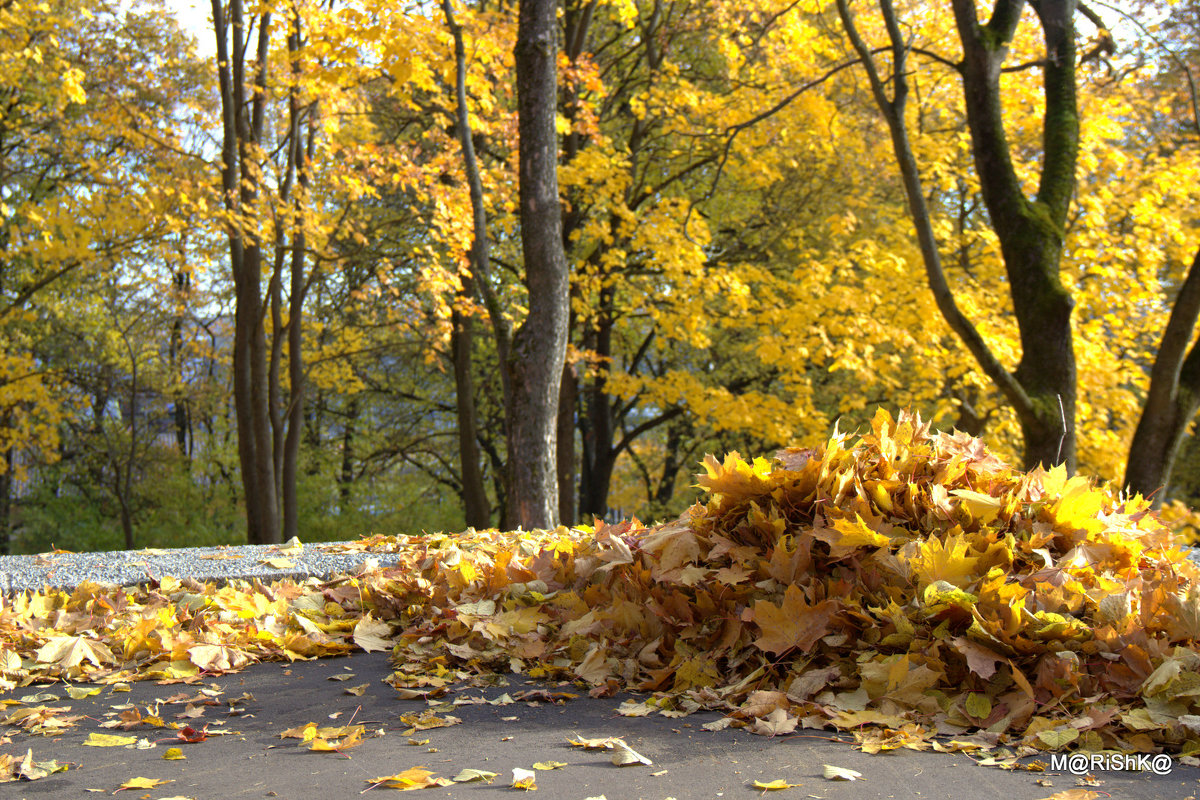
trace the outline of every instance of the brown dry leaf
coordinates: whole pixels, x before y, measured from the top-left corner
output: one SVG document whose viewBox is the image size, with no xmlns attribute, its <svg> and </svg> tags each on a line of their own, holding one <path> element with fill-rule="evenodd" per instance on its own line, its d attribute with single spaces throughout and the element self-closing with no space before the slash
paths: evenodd
<svg viewBox="0 0 1200 800">
<path fill-rule="evenodd" d="M 807 653 L 819 639 L 829 633 L 829 622 L 837 611 L 838 604 L 836 600 L 829 599 L 810 605 L 799 587 L 793 584 L 786 589 L 781 606 L 765 600 L 756 601 L 752 612 L 748 613 L 747 620 L 755 623 L 761 631 L 754 643 L 759 649 L 778 656 L 794 649 Z"/>
</svg>

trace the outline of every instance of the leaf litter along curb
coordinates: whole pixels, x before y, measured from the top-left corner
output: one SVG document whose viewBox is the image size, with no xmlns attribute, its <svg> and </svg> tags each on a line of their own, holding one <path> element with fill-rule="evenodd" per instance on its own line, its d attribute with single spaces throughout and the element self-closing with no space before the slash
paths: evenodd
<svg viewBox="0 0 1200 800">
<path fill-rule="evenodd" d="M 823 449 L 782 451 L 774 460 L 706 457 L 699 484 L 709 496 L 674 522 L 647 528 L 636 521 L 547 531 L 396 537 L 378 542 L 400 556 L 398 565 L 325 581 L 211 584 L 165 579 L 155 588 L 116 590 L 86 583 L 72 592 L 35 592 L 4 599 L 0 614 L 0 669 L 9 685 L 56 679 L 113 682 L 142 678 L 181 681 L 240 668 L 255 660 L 310 658 L 378 647 L 394 638 L 392 684 L 408 696 L 432 695 L 463 679 L 486 683 L 500 671 L 590 684 L 593 697 L 628 689 L 652 694 L 644 704 L 670 716 L 717 708 L 754 732 L 776 735 L 804 726 L 875 732 L 869 747 L 921 746 L 937 733 L 959 737 L 938 750 L 983 747 L 1200 752 L 1200 587 L 1197 570 L 1142 498 L 1121 498 L 1061 469 L 1014 472 L 966 434 L 931 434 L 919 418 L 880 411 L 865 436 L 834 435 Z"/>
</svg>

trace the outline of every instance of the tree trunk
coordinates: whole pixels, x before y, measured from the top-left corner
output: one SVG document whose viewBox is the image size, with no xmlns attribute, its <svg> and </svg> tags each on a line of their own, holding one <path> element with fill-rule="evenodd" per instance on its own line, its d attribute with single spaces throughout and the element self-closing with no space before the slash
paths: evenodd
<svg viewBox="0 0 1200 800">
<path fill-rule="evenodd" d="M 466 525 L 478 529 L 488 528 L 490 519 L 490 505 L 486 494 L 477 439 L 477 419 L 472 372 L 473 320 L 456 307 L 452 312 L 451 353 L 455 377 L 459 456 L 461 475 L 461 490 Z M 474 292 L 469 280 L 465 280 L 459 298 L 460 302 L 466 302 Z"/>
<path fill-rule="evenodd" d="M 359 412 L 359 403 L 357 397 L 352 397 L 349 401 L 346 413 L 346 417 L 343 429 L 341 461 L 339 477 L 339 509 L 343 515 L 349 511 L 351 503 L 354 478 L 354 468 L 356 425 Z"/>
<path fill-rule="evenodd" d="M 262 14 L 256 21 L 258 35 L 252 85 L 247 82 L 245 55 L 250 43 L 241 0 L 230 0 L 227 20 L 223 0 L 212 0 L 223 127 L 222 160 L 222 181 L 226 209 L 232 216 L 226 225 L 235 293 L 235 324 L 233 348 L 233 376 L 239 455 L 247 519 L 247 538 L 250 543 L 276 543 L 280 541 L 272 435 L 269 406 L 268 363 L 261 279 L 261 244 L 254 235 L 246 236 L 234 216 L 253 207 L 261 186 L 254 162 L 264 127 L 270 22 L 270 14 Z M 231 58 L 229 43 L 231 37 L 234 45 Z"/>
<path fill-rule="evenodd" d="M 1161 506 L 1180 444 L 1200 405 L 1200 345 L 1189 346 L 1200 312 L 1200 250 L 1198 250 L 1174 304 L 1162 337 L 1151 373 L 1147 397 L 1130 447 L 1125 476 L 1125 489 L 1152 498 L 1155 507 Z"/>
<path fill-rule="evenodd" d="M 557 103 L 557 4 L 552 0 L 520 0 L 517 39 L 514 51 L 517 83 L 519 148 L 519 199 L 522 249 L 529 305 L 528 316 L 515 334 L 508 364 L 512 397 L 509 419 L 509 466 L 513 520 L 525 528 L 554 527 L 558 518 L 556 458 L 557 406 L 566 348 L 568 317 L 568 268 L 563 247 L 557 174 L 558 144 L 555 122 Z"/>
<path fill-rule="evenodd" d="M 931 290 L 944 319 L 1016 411 L 1022 427 L 1025 467 L 1063 463 L 1071 471 L 1075 464 L 1076 371 L 1070 320 L 1073 302 L 1060 279 L 1059 268 L 1067 211 L 1074 191 L 1079 129 L 1075 100 L 1074 0 L 1044 0 L 1036 6 L 1046 40 L 1047 58 L 1043 68 L 1046 108 L 1043 124 L 1044 151 L 1038 193 L 1032 201 L 1026 197 L 1014 166 L 1002 122 L 1000 71 L 1025 3 L 1021 0 L 997 0 L 990 20 L 981 26 L 973 0 L 953 0 L 953 10 L 964 53 L 960 68 L 975 167 L 989 216 L 1000 243 L 1022 345 L 1022 358 L 1013 372 L 1003 366 L 971 322 L 958 307 L 945 276 L 922 183 L 905 124 L 909 44 L 890 0 L 879 0 L 890 43 L 891 75 L 885 82 L 874 61 L 875 54 L 860 37 L 846 0 L 837 0 L 839 15 L 853 46 L 864 64 L 873 94 L 888 126 Z"/>
<path fill-rule="evenodd" d="M 1024 438 L 1025 467 L 1063 463 L 1072 471 L 1075 464 L 1075 438 L 1076 370 L 1070 319 L 1074 303 L 1060 279 L 1059 272 L 1067 215 L 1076 184 L 1079 125 L 1075 81 L 1074 0 L 1043 0 L 1034 5 L 1045 37 L 1046 59 L 1043 68 L 1043 90 L 1046 106 L 1043 122 L 1043 159 L 1037 194 L 1031 202 L 1025 195 L 1011 158 L 1002 118 L 1000 79 L 1001 67 L 1022 12 L 1023 1 L 999 0 L 987 25 L 979 25 L 973 0 L 954 0 L 953 9 L 964 51 L 962 71 L 968 123 L 981 191 L 1002 250 L 1022 346 L 1022 357 L 1013 375 L 1029 397 L 1029 405 L 1017 408 Z"/>
<path fill-rule="evenodd" d="M 573 367 L 570 363 L 564 363 L 559 393 L 557 425 L 556 460 L 559 520 L 562 524 L 573 525 L 577 521 L 576 498 L 576 482 L 575 431 L 576 427 L 577 385 Z"/>
<path fill-rule="evenodd" d="M 301 108 L 299 92 L 301 73 L 299 59 L 303 41 L 298 11 L 294 11 L 288 38 L 288 50 L 292 63 L 292 82 L 289 99 L 289 123 L 296 188 L 292 201 L 293 214 L 289 271 L 289 315 L 287 324 L 289 396 L 285 416 L 287 428 L 283 443 L 281 484 L 282 488 L 283 522 L 282 538 L 288 540 L 298 535 L 298 515 L 297 476 L 300 444 L 304 423 L 305 378 L 303 352 L 304 302 L 308 286 L 305 273 L 307 246 L 304 214 L 309 188 L 309 170 L 315 147 L 316 107 Z"/>
<path fill-rule="evenodd" d="M 12 476 L 14 465 L 13 450 L 10 446 L 4 453 L 4 469 L 0 476 L 0 555 L 7 555 L 11 553 L 12 545 Z"/>
</svg>

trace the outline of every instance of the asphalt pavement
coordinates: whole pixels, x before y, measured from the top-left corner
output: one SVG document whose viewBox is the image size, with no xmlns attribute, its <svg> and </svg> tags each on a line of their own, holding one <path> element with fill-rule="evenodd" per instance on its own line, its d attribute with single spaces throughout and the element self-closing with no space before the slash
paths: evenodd
<svg viewBox="0 0 1200 800">
<path fill-rule="evenodd" d="M 523 790 L 512 788 L 514 769 L 532 772 L 538 797 L 568 800 L 664 800 L 668 798 L 750 798 L 766 794 L 786 798 L 930 798 L 1036 800 L 1069 790 L 1068 798 L 1188 798 L 1200 791 L 1200 769 L 1173 763 L 1168 773 L 1093 770 L 1093 784 L 1082 788 L 1068 771 L 1011 771 L 979 766 L 967 755 L 896 750 L 870 756 L 826 730 L 769 738 L 734 729 L 707 732 L 701 725 L 721 718 L 714 712 L 677 718 L 620 716 L 615 712 L 623 697 L 590 698 L 577 687 L 526 682 L 511 675 L 508 686 L 456 687 L 437 699 L 405 699 L 384 680 L 391 672 L 385 653 L 357 653 L 352 656 L 291 663 L 265 663 L 191 684 L 131 683 L 125 691 L 104 685 L 96 695 L 73 700 L 62 685 L 20 687 L 0 699 L 25 701 L 4 709 L 4 715 L 32 705 L 69 706 L 75 724 L 47 737 L 10 727 L 0 751 L 22 756 L 31 747 L 34 762 L 70 762 L 70 769 L 34 781 L 0 784 L 4 798 L 80 798 L 117 792 L 140 777 L 142 787 L 123 790 L 119 796 L 205 800 L 350 798 L 394 791 L 382 778 L 400 776 L 453 779 L 469 769 L 496 774 L 495 779 L 423 788 L 416 797 L 512 798 Z M 617 737 L 651 764 L 614 765 L 613 750 L 585 750 L 569 742 Z M 145 741 L 106 747 L 85 744 L 96 733 Z M 854 781 L 826 779 L 825 764 L 861 773 Z M 322 732 L 305 744 L 302 730 L 311 723 Z M 755 784 L 781 781 L 790 788 L 766 791 Z M 555 692 L 581 695 L 559 704 Z M 454 718 L 461 721 L 444 727 L 421 727 Z M 336 749 L 312 750 L 315 739 Z M 103 726 L 124 719 L 128 728 Z M 172 747 L 185 758 L 168 759 Z"/>
</svg>

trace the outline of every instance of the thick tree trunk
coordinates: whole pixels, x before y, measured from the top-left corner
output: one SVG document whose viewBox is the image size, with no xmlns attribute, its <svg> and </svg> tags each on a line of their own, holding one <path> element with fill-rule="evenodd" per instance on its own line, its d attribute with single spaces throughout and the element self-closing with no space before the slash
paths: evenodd
<svg viewBox="0 0 1200 800">
<path fill-rule="evenodd" d="M 891 0 L 879 0 L 890 43 L 891 77 L 883 79 L 876 65 L 874 53 L 860 37 L 846 0 L 838 0 L 838 10 L 847 34 L 866 69 L 874 97 L 887 122 L 932 293 L 945 320 L 1016 411 L 1023 430 L 1025 467 L 1063 463 L 1071 471 L 1075 464 L 1076 371 L 1070 319 L 1073 301 L 1060 280 L 1059 267 L 1067 212 L 1074 191 L 1079 129 L 1075 89 L 1074 0 L 1042 0 L 1036 7 L 1045 36 L 1047 56 L 1043 68 L 1046 108 L 1043 124 L 1042 170 L 1035 199 L 1027 198 L 1014 167 L 1002 117 L 1000 79 L 1003 62 L 1021 16 L 1025 0 L 997 0 L 988 23 L 980 24 L 974 0 L 951 0 L 964 54 L 960 69 L 975 165 L 988 214 L 1000 243 L 1022 345 L 1022 358 L 1014 371 L 1006 369 L 958 306 L 945 276 L 919 172 L 905 125 L 909 44 Z"/>
<path fill-rule="evenodd" d="M 557 173 L 558 143 L 555 122 L 557 103 L 557 40 L 556 3 L 552 0 L 520 0 L 515 58 L 519 122 L 519 199 L 522 248 L 529 305 L 528 315 L 515 335 L 507 365 L 511 378 L 511 406 L 509 412 L 509 456 L 512 520 L 524 528 L 554 527 L 558 516 L 556 459 L 557 407 L 566 347 L 568 316 L 568 269 L 562 242 Z"/>
<path fill-rule="evenodd" d="M 1149 388 L 1141 416 L 1130 447 L 1125 477 L 1125 489 L 1152 498 L 1156 508 L 1162 504 L 1164 491 L 1169 485 L 1173 465 L 1183 438 L 1200 405 L 1200 347 L 1194 345 L 1189 348 L 1200 312 L 1200 250 L 1198 250 L 1174 304 L 1151 371 Z"/>
<path fill-rule="evenodd" d="M 1075 81 L 1074 1 L 1070 0 L 1043 0 L 1035 5 L 1045 37 L 1046 59 L 1043 68 L 1043 89 L 1046 105 L 1043 122 L 1043 161 L 1037 193 L 1032 201 L 1026 197 L 1013 165 L 1002 114 L 1000 80 L 1001 68 L 1024 4 L 1018 0 L 998 0 L 988 24 L 980 25 L 972 0 L 953 0 L 955 19 L 965 49 L 962 71 L 968 123 L 981 191 L 1002 250 L 1022 346 L 1022 358 L 1013 374 L 1029 399 L 1029 405 L 1018 409 L 1024 440 L 1025 467 L 1063 463 L 1072 471 L 1075 461 L 1076 370 L 1070 319 L 1074 303 L 1060 279 L 1059 268 L 1069 206 L 1074 193 L 1079 131 Z"/>
</svg>

